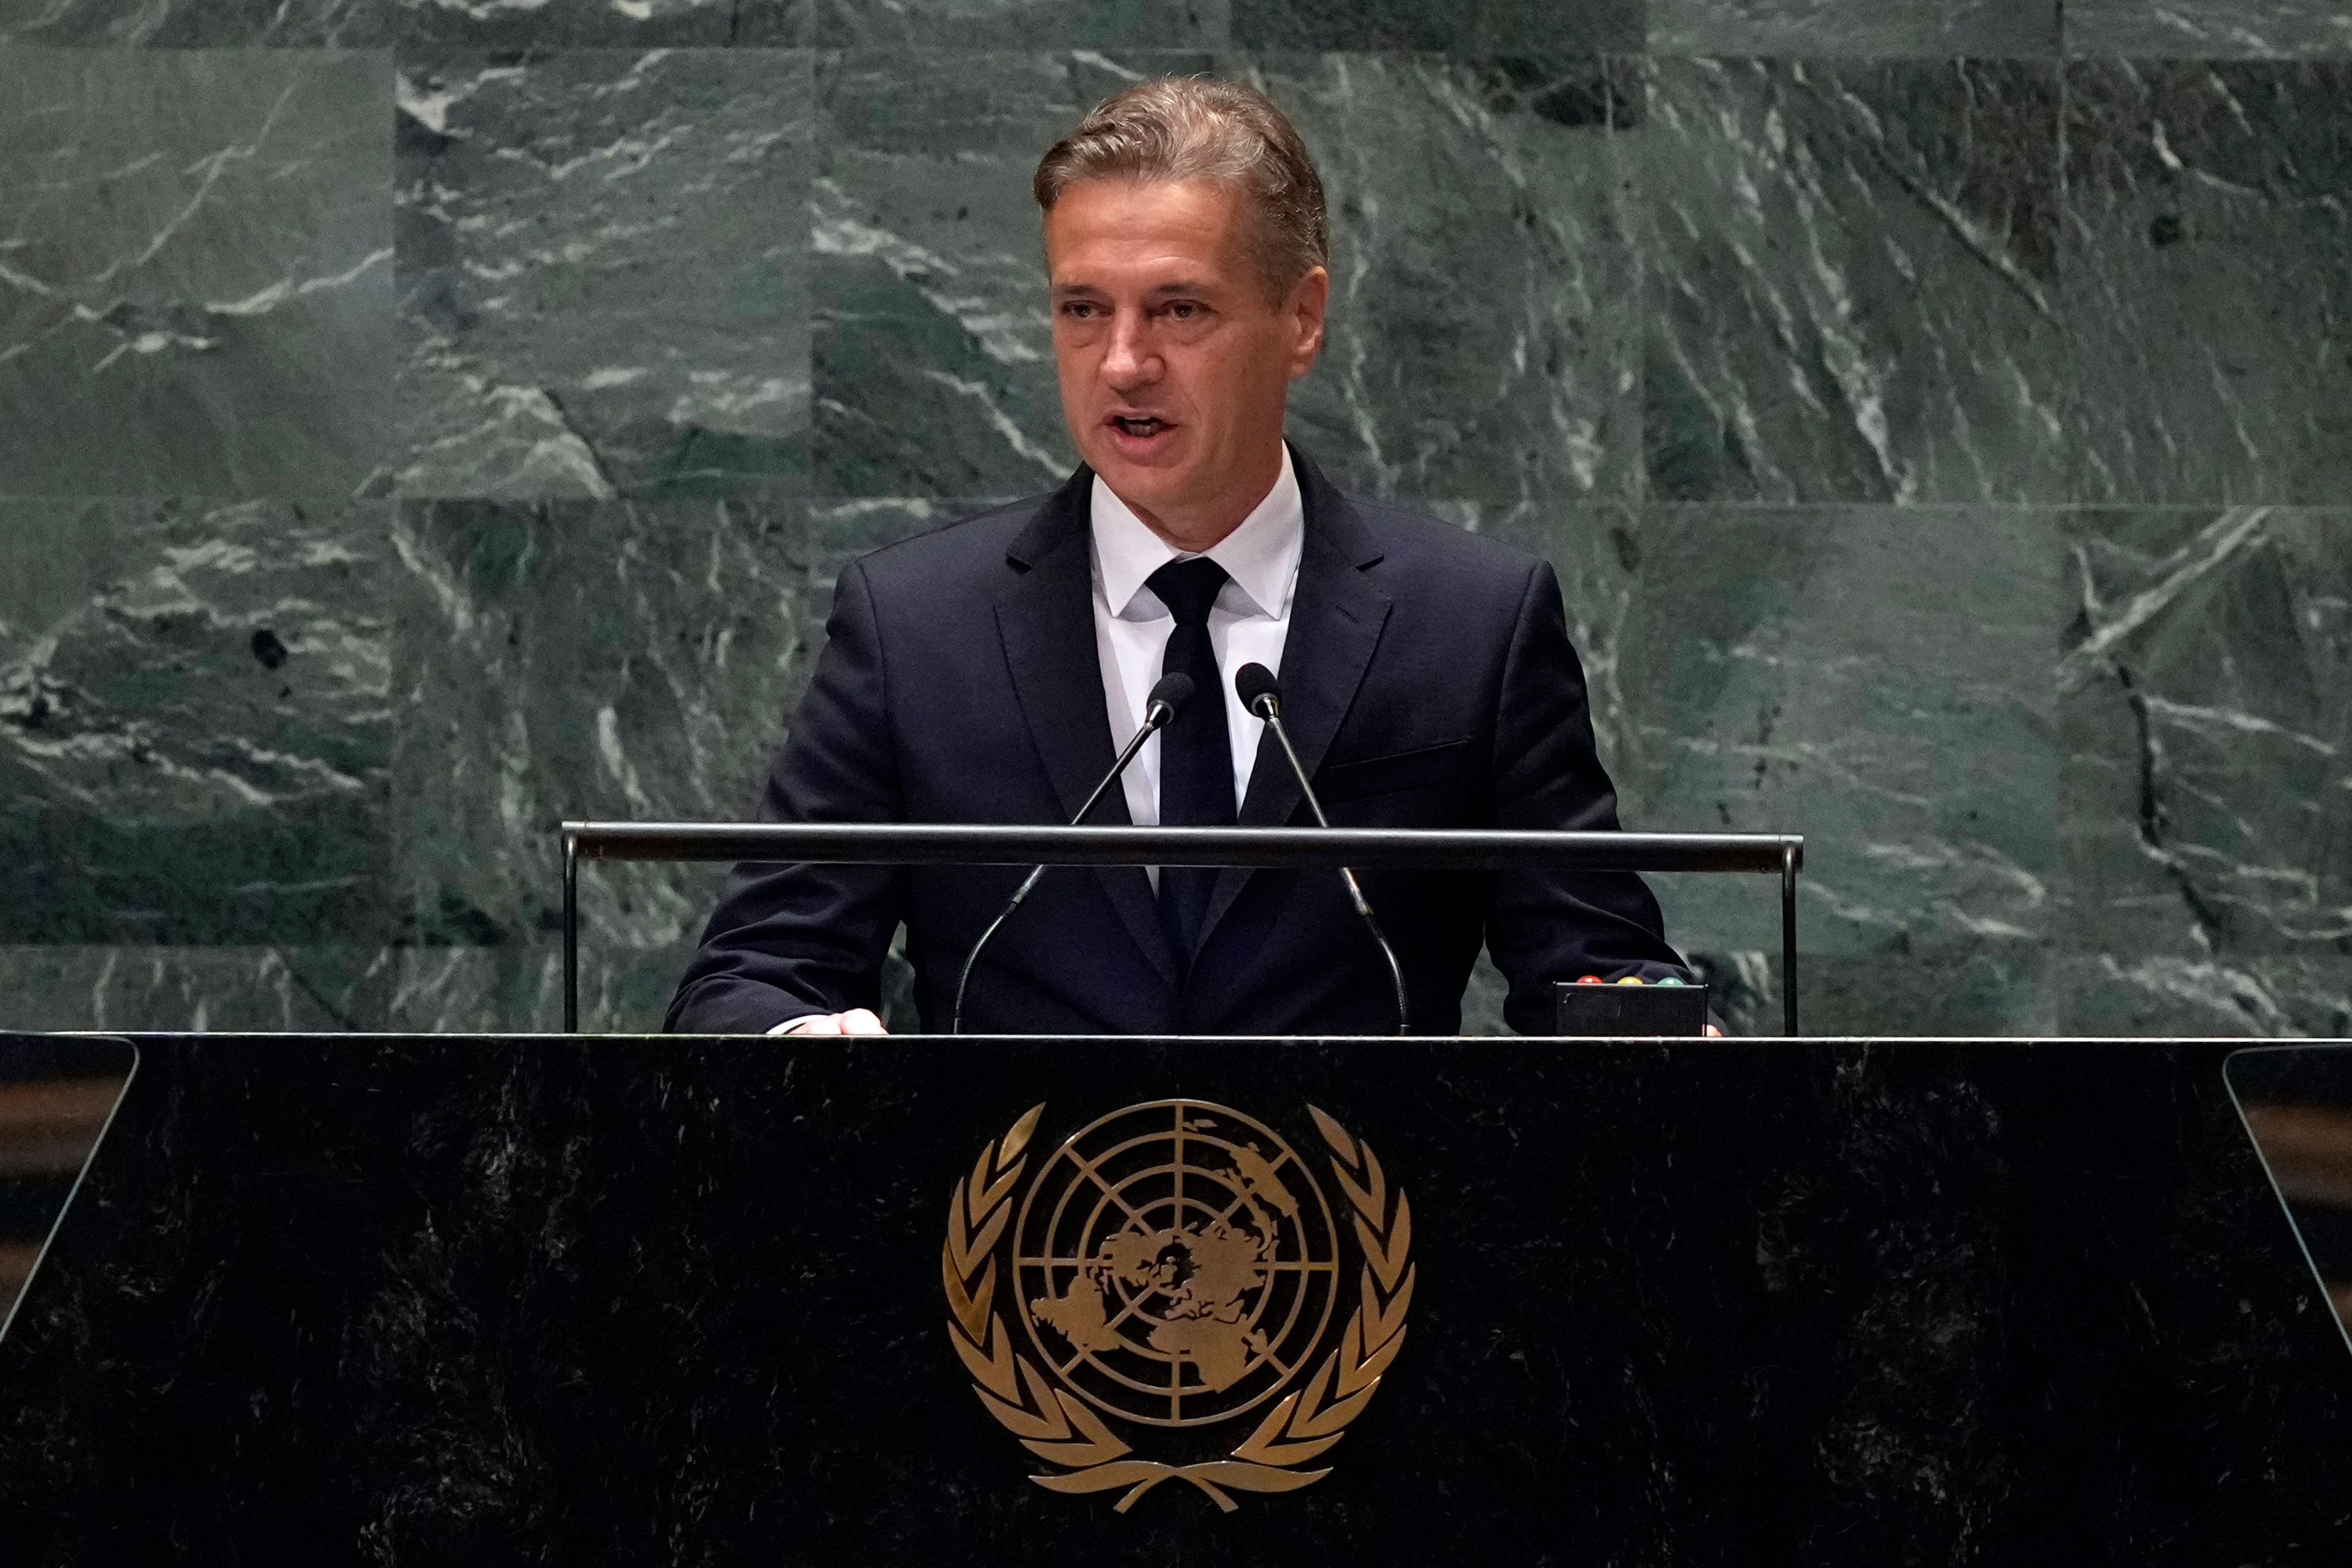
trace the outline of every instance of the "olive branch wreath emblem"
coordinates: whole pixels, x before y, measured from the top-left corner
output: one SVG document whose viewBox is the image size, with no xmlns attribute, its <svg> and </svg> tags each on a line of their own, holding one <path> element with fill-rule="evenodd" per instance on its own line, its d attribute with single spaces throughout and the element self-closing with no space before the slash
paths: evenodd
<svg viewBox="0 0 2352 1568">
<path fill-rule="evenodd" d="M 1113 1510 L 1122 1513 L 1163 1480 L 1188 1481 L 1229 1513 L 1238 1507 L 1230 1491 L 1273 1493 L 1297 1490 L 1326 1477 L 1330 1468 L 1302 1468 L 1331 1448 L 1367 1405 L 1402 1344 L 1416 1272 L 1409 1258 L 1412 1219 L 1402 1188 L 1393 1194 L 1374 1152 L 1318 1108 L 1307 1108 L 1330 1152 L 1332 1172 L 1353 1208 L 1354 1231 L 1364 1258 L 1358 1304 L 1339 1344 L 1301 1387 L 1286 1394 L 1226 1458 L 1179 1466 L 1139 1457 L 1085 1402 L 1053 1384 L 1031 1357 L 1014 1350 L 1010 1330 L 995 1307 L 998 1245 L 1006 1228 L 1031 1138 L 1045 1107 L 1041 1102 L 981 1151 L 970 1174 L 956 1184 L 941 1258 L 950 1341 L 974 1380 L 974 1391 L 988 1413 L 1040 1458 L 1063 1468 L 1031 1479 L 1057 1493 L 1086 1494 L 1127 1489 Z"/>
</svg>

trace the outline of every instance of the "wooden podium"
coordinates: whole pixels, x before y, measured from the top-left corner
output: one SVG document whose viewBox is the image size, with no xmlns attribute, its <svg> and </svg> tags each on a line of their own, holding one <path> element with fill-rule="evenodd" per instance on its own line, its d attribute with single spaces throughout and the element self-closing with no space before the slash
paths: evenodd
<svg viewBox="0 0 2352 1568">
<path fill-rule="evenodd" d="M 0 1559 L 13 1563 L 347 1562 L 1183 1563 L 2327 1562 L 2352 1545 L 2352 1363 L 2222 1081 L 2231 1042 L 768 1039 L 166 1036 L 139 1037 L 131 1087 L 0 1349 Z"/>
</svg>

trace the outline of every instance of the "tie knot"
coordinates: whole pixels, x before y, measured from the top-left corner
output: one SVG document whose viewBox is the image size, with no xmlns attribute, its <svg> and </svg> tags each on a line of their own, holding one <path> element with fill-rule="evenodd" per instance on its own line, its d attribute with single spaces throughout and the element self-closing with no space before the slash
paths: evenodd
<svg viewBox="0 0 2352 1568">
<path fill-rule="evenodd" d="M 1180 626 L 1204 626 L 1212 606 L 1229 575 L 1216 562 L 1204 556 L 1167 563 L 1148 576 L 1146 584 L 1170 610 Z"/>
</svg>

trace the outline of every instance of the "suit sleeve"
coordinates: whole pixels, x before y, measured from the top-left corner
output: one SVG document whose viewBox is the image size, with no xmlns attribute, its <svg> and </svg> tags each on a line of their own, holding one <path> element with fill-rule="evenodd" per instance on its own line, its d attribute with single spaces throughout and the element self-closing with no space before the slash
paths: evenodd
<svg viewBox="0 0 2352 1568">
<path fill-rule="evenodd" d="M 799 1016 L 879 1005 L 882 964 L 905 906 L 905 872 L 892 868 L 747 863 L 737 865 L 668 1010 L 666 1029 L 689 1033 L 762 1033 Z M 765 820 L 799 823 L 905 820 L 904 796 L 892 739 L 884 641 L 868 579 L 855 563 L 843 573 L 814 676 L 768 774 L 760 813 Z"/>
<path fill-rule="evenodd" d="M 1612 831 L 1620 826 L 1612 784 L 1596 752 L 1583 671 L 1569 638 L 1558 581 L 1549 563 L 1538 562 L 1529 573 L 1506 662 L 1496 733 L 1494 822 L 1500 828 Z M 1498 873 L 1487 918 L 1487 948 L 1508 984 L 1505 1019 L 1521 1034 L 1550 1034 L 1555 1026 L 1551 984 L 1595 973 L 1609 980 L 1637 973 L 1646 981 L 1692 976 L 1664 934 L 1662 913 L 1648 888 L 1636 874 L 1530 870 Z"/>
</svg>

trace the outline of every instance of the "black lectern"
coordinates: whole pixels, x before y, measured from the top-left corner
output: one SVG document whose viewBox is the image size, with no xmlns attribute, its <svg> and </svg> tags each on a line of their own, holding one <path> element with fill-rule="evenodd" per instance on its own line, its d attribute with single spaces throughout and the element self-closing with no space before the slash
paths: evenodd
<svg viewBox="0 0 2352 1568">
<path fill-rule="evenodd" d="M 144 1037 L 130 1091 L 0 1350 L 0 1559 L 13 1563 L 678 1561 L 832 1563 L 2327 1563 L 2352 1545 L 2352 1363 L 2223 1086 L 2228 1042 L 771 1039 Z"/>
</svg>

